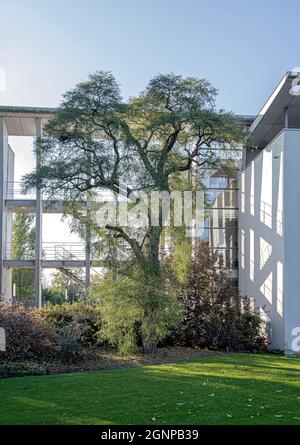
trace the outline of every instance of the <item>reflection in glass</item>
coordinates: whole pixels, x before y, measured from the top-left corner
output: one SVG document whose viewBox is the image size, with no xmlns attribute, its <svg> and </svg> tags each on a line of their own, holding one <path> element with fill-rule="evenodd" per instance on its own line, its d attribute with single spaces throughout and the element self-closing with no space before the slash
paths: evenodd
<svg viewBox="0 0 300 445">
<path fill-rule="evenodd" d="M 237 277 L 233 270 L 238 268 L 238 197 L 237 168 L 241 153 L 239 150 L 221 150 L 217 148 L 211 152 L 204 152 L 200 157 L 199 161 L 204 163 L 198 171 L 200 183 L 202 184 L 205 191 L 205 219 L 203 224 L 204 229 L 198 233 L 199 239 L 207 241 L 215 261 L 216 267 L 224 266 L 232 271 L 232 277 L 236 280 Z"/>
</svg>

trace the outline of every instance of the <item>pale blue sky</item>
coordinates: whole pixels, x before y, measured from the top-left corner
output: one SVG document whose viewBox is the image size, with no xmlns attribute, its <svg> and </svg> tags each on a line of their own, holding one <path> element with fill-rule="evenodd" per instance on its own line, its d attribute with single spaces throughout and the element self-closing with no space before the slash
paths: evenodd
<svg viewBox="0 0 300 445">
<path fill-rule="evenodd" d="M 296 0 L 285 2 L 277 0 L 251 1 L 235 0 L 55 0 L 0 0 L 0 66 L 7 71 L 7 90 L 0 93 L 0 104 L 56 106 L 62 93 L 78 81 L 86 78 L 88 73 L 98 69 L 112 70 L 121 84 L 124 96 L 133 95 L 140 91 L 151 77 L 160 72 L 172 72 L 208 78 L 220 91 L 218 105 L 238 113 L 255 114 L 281 78 L 285 71 L 299 65 L 299 24 L 300 2 Z"/>
</svg>

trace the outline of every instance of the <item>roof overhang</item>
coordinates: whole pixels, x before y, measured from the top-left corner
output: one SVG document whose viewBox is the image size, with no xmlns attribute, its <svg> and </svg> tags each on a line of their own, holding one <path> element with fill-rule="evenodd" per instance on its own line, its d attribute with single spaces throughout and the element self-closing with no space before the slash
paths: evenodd
<svg viewBox="0 0 300 445">
<path fill-rule="evenodd" d="M 285 110 L 287 110 L 289 128 L 300 128 L 300 90 L 291 83 L 300 76 L 300 73 L 293 71 L 288 71 L 285 75 L 252 123 L 249 129 L 249 132 L 252 142 L 260 148 L 266 147 L 274 138 L 277 134 L 285 128 Z"/>
<path fill-rule="evenodd" d="M 0 106 L 0 118 L 4 119 L 7 130 L 9 136 L 36 136 L 36 118 L 41 118 L 42 126 L 50 119 L 57 110 L 56 108 L 31 107 L 9 106 Z"/>
<path fill-rule="evenodd" d="M 57 108 L 33 107 L 9 106 L 0 106 L 0 118 L 4 118 L 7 130 L 9 136 L 36 136 L 36 118 L 39 117 L 42 121 L 42 126 L 57 112 Z M 251 115 L 235 115 L 237 122 L 241 125 L 247 127 L 251 125 L 255 117 Z"/>
</svg>

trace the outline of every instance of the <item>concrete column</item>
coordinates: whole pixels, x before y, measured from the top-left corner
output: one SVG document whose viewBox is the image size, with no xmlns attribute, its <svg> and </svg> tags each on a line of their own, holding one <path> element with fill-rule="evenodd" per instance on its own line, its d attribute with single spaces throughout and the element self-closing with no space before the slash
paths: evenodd
<svg viewBox="0 0 300 445">
<path fill-rule="evenodd" d="M 41 191 L 38 186 L 36 189 L 36 201 L 35 224 L 35 287 L 35 306 L 41 309 L 42 305 L 42 292 L 41 277 L 42 268 L 41 270 L 42 252 L 42 195 Z M 41 118 L 36 118 L 36 135 L 37 141 L 42 135 Z M 36 169 L 41 165 L 41 154 L 39 149 L 37 149 L 36 160 Z"/>
<path fill-rule="evenodd" d="M 5 191 L 4 184 L 4 122 L 3 118 L 0 118 L 0 299 L 4 299 L 4 270 L 3 266 L 4 252 L 4 189 Z"/>
<path fill-rule="evenodd" d="M 91 258 L 91 233 L 90 229 L 88 225 L 86 225 L 85 236 L 85 299 L 89 298 L 88 297 L 89 290 L 90 284 L 90 280 Z M 91 212 L 91 199 L 89 195 L 87 195 L 87 215 L 89 216 Z"/>
</svg>

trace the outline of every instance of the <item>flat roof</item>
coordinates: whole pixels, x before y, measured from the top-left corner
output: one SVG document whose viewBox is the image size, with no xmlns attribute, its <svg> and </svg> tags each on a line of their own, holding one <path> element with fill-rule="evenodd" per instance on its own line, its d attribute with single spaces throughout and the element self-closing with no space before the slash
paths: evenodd
<svg viewBox="0 0 300 445">
<path fill-rule="evenodd" d="M 7 130 L 9 136 L 35 136 L 36 133 L 35 118 L 40 117 L 43 123 L 47 122 L 57 111 L 58 108 L 25 106 L 0 106 L 0 118 L 4 118 Z M 255 118 L 253 115 L 236 115 L 237 120 L 246 126 L 250 126 Z"/>
<path fill-rule="evenodd" d="M 258 114 L 251 125 L 249 131 L 250 139 L 260 148 L 265 148 L 285 127 L 285 109 L 287 109 L 288 119 L 288 128 L 300 128 L 300 92 L 295 94 L 295 89 L 292 82 L 300 76 L 300 73 L 293 71 L 288 71 L 284 76 L 275 89 Z"/>
<path fill-rule="evenodd" d="M 20 106 L 14 106 L 0 105 L 0 117 L 6 116 L 9 115 L 20 115 L 20 114 L 28 116 L 33 114 L 36 118 L 37 115 L 43 116 L 44 115 L 50 115 L 56 112 L 58 108 L 42 107 Z"/>
<path fill-rule="evenodd" d="M 57 108 L 41 107 L 10 106 L 0 106 L 0 118 L 4 118 L 5 123 L 7 130 L 9 136 L 36 136 L 36 122 L 35 120 L 38 116 L 42 121 L 42 126 L 57 110 Z"/>
</svg>

